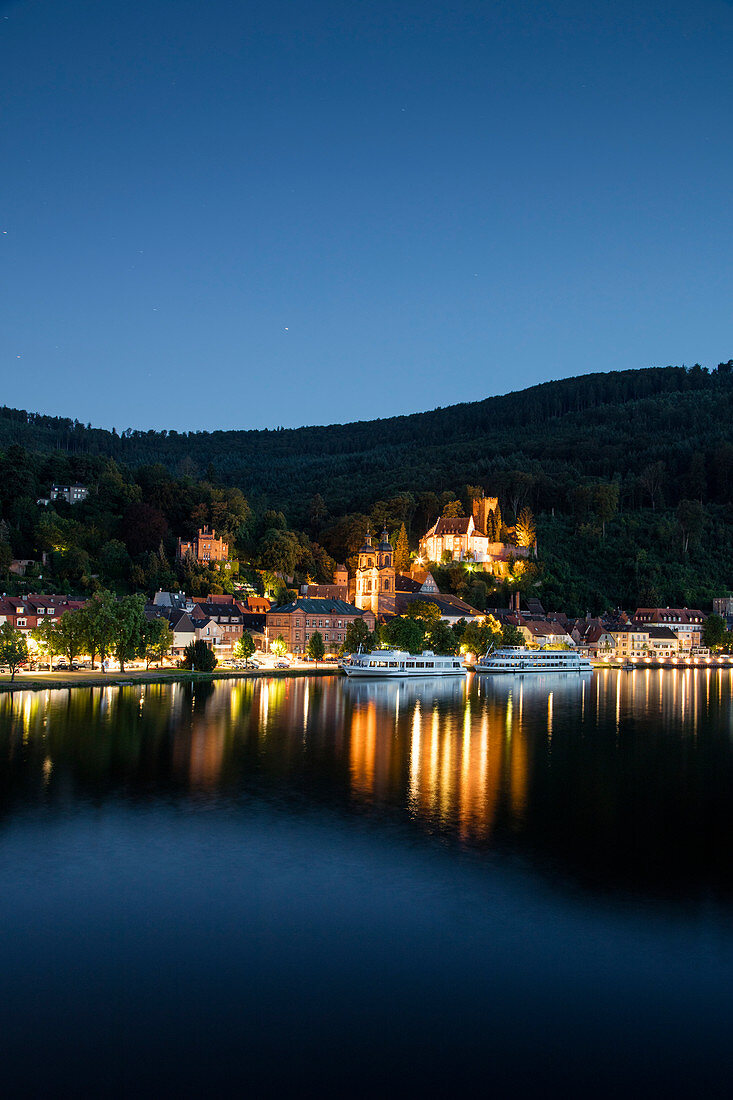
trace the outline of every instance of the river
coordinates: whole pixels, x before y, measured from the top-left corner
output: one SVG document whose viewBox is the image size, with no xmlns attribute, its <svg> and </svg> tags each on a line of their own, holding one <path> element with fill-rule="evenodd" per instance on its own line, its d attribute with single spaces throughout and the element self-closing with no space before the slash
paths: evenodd
<svg viewBox="0 0 733 1100">
<path fill-rule="evenodd" d="M 5 1096 L 91 1091 L 109 1096 L 326 1090 L 368 1096 L 500 1088 L 602 1095 L 635 1091 L 729 1093 L 733 1085 L 733 1046 L 728 1035 L 733 1003 L 733 670 L 645 670 L 405 683 L 347 682 L 337 678 L 294 678 L 17 692 L 0 695 L 0 1061 Z"/>
</svg>

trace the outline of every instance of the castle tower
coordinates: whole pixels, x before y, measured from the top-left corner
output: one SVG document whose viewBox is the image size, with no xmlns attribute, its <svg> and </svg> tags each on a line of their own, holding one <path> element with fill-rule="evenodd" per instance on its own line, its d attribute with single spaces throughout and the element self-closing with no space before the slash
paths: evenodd
<svg viewBox="0 0 733 1100">
<path fill-rule="evenodd" d="M 334 585 L 342 587 L 346 590 L 348 589 L 348 571 L 345 565 L 337 564 L 334 571 L 333 580 Z"/>
<path fill-rule="evenodd" d="M 485 497 L 479 498 L 474 498 L 472 502 L 472 512 L 475 526 L 481 533 L 486 534 L 489 520 L 489 513 L 496 511 L 498 504 L 498 497 Z"/>
</svg>

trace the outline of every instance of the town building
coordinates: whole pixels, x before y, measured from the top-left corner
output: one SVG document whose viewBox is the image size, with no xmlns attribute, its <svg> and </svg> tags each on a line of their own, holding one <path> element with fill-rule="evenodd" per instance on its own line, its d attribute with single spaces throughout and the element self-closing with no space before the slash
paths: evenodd
<svg viewBox="0 0 733 1100">
<path fill-rule="evenodd" d="M 309 584 L 301 586 L 300 594 L 305 597 L 312 598 L 338 599 L 348 601 L 348 583 L 345 585 L 335 583 L 331 584 Z"/>
<path fill-rule="evenodd" d="M 614 638 L 616 658 L 629 659 L 633 657 L 645 657 L 650 655 L 649 631 L 632 626 L 615 625 L 608 629 Z"/>
<path fill-rule="evenodd" d="M 65 500 L 70 504 L 74 504 L 82 502 L 87 499 L 89 491 L 86 486 L 78 483 L 73 484 L 59 485 L 56 484 L 52 485 L 49 495 L 50 501 Z"/>
<path fill-rule="evenodd" d="M 532 648 L 539 648 L 565 646 L 575 648 L 575 642 L 573 638 L 561 624 L 550 621 L 539 621 L 532 619 L 526 619 L 520 616 L 520 620 L 517 625 L 523 635 L 528 646 Z"/>
<path fill-rule="evenodd" d="M 584 651 L 591 657 L 596 658 L 611 657 L 615 656 L 616 648 L 615 640 L 611 632 L 597 619 L 582 619 L 576 621 L 572 627 L 570 633 L 578 649 Z"/>
<path fill-rule="evenodd" d="M 194 624 L 188 612 L 182 607 L 176 607 L 169 604 L 154 603 L 146 605 L 144 610 L 147 619 L 166 618 L 173 633 L 173 640 L 170 651 L 170 656 L 179 658 L 183 656 L 186 646 L 195 641 L 197 636 Z"/>
<path fill-rule="evenodd" d="M 667 627 L 673 631 L 681 643 L 681 649 L 691 651 L 692 647 L 700 647 L 702 630 L 706 617 L 704 613 L 697 609 L 665 607 L 667 608 L 637 608 L 633 617 L 633 623 L 638 626 L 652 626 Z"/>
<path fill-rule="evenodd" d="M 351 623 L 362 619 L 370 632 L 375 629 L 376 619 L 371 609 L 360 609 L 354 605 L 338 599 L 300 597 L 288 604 L 271 608 L 266 617 L 266 628 L 268 649 L 279 635 L 283 637 L 288 653 L 303 654 L 310 638 L 316 630 L 321 634 L 327 652 L 337 650 L 345 639 L 346 630 Z"/>
<path fill-rule="evenodd" d="M 191 540 L 178 539 L 176 556 L 178 560 L 182 560 L 187 556 L 191 556 L 200 564 L 207 566 L 214 563 L 227 561 L 229 554 L 229 545 L 221 539 L 216 539 L 216 532 L 205 525 L 204 529 L 199 529 L 198 534 Z"/>
<path fill-rule="evenodd" d="M 680 650 L 680 642 L 674 631 L 667 627 L 656 627 L 648 626 L 649 642 L 649 652 L 650 656 L 662 658 L 668 658 L 679 655 Z"/>
<path fill-rule="evenodd" d="M 65 611 L 77 610 L 84 606 L 84 601 L 73 600 L 65 595 L 42 594 L 18 597 L 12 596 L 0 596 L 0 625 L 6 623 L 24 632 L 34 629 L 44 621 L 57 622 Z"/>
</svg>

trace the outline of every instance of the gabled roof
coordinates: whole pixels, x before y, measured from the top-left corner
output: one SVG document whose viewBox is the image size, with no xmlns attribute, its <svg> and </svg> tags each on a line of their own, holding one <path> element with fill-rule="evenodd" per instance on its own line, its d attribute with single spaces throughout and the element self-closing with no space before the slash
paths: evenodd
<svg viewBox="0 0 733 1100">
<path fill-rule="evenodd" d="M 471 515 L 462 517 L 440 517 L 433 528 L 427 534 L 438 536 L 448 534 L 468 534 L 470 524 L 473 522 Z"/>
<path fill-rule="evenodd" d="M 195 628 L 194 623 L 188 613 L 184 611 L 174 611 L 169 617 L 169 622 L 173 630 L 180 633 L 195 633 Z"/>
</svg>

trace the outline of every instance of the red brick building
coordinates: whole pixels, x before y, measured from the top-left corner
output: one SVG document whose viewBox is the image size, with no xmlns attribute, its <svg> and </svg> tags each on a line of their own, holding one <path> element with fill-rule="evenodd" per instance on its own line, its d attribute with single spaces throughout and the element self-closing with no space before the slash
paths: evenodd
<svg viewBox="0 0 733 1100">
<path fill-rule="evenodd" d="M 331 652 L 337 650 L 345 639 L 346 630 L 349 624 L 360 619 L 364 621 L 369 631 L 373 631 L 375 627 L 375 615 L 369 610 L 363 611 L 341 599 L 315 598 L 301 597 L 286 605 L 272 608 L 266 615 L 268 648 L 278 636 L 282 636 L 289 653 L 304 654 L 307 643 L 315 630 L 322 635 L 326 651 Z"/>
<path fill-rule="evenodd" d="M 228 544 L 221 539 L 217 539 L 215 531 L 206 526 L 199 530 L 198 534 L 194 539 L 189 541 L 178 539 L 177 556 L 179 560 L 190 554 L 201 564 L 208 565 L 213 562 L 227 561 L 229 554 Z"/>
</svg>

